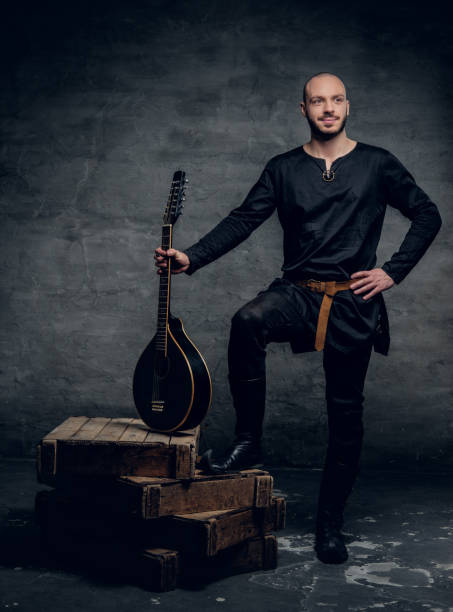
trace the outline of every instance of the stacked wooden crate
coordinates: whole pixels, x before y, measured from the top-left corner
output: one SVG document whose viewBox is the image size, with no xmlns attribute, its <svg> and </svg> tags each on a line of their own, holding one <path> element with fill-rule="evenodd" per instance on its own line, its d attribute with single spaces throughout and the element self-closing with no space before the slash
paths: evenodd
<svg viewBox="0 0 453 612">
<path fill-rule="evenodd" d="M 150 431 L 139 419 L 71 417 L 43 438 L 38 447 L 38 480 L 54 489 L 39 492 L 36 499 L 36 511 L 46 545 L 54 554 L 67 560 L 114 572 L 154 590 L 168 590 L 187 581 L 212 579 L 237 572 L 275 568 L 277 561 L 277 539 L 271 532 L 283 528 L 285 520 L 285 499 L 272 495 L 273 477 L 264 470 L 246 470 L 232 474 L 214 476 L 203 473 L 196 468 L 199 428 L 168 435 Z"/>
</svg>

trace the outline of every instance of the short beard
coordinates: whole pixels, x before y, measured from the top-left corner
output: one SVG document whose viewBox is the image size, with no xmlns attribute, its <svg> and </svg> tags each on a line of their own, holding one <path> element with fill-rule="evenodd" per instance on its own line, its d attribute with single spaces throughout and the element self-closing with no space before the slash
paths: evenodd
<svg viewBox="0 0 453 612">
<path fill-rule="evenodd" d="M 312 135 L 314 136 L 316 140 L 324 141 L 328 141 L 335 137 L 342 132 L 345 128 L 346 123 L 347 119 L 347 115 L 346 114 L 341 124 L 338 129 L 334 132 L 330 132 L 326 133 L 321 131 L 315 122 L 310 118 L 307 113 L 306 118 L 310 127 Z"/>
</svg>

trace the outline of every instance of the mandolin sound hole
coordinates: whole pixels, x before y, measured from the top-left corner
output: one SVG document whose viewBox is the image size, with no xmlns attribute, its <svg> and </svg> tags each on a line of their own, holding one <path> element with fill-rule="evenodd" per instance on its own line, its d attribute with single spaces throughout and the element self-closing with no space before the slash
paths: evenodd
<svg viewBox="0 0 453 612">
<path fill-rule="evenodd" d="M 155 369 L 156 373 L 159 378 L 164 378 L 168 375 L 170 368 L 170 360 L 168 356 L 164 357 L 166 356 L 159 355 L 156 360 L 155 365 Z"/>
</svg>

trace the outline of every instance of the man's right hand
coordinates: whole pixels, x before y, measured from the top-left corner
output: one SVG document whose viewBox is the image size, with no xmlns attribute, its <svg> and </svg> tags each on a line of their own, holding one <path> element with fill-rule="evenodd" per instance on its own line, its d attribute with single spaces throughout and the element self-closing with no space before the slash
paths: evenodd
<svg viewBox="0 0 453 612">
<path fill-rule="evenodd" d="M 168 259 L 171 258 L 173 262 L 171 268 L 171 272 L 174 274 L 178 274 L 186 271 L 189 267 L 190 261 L 187 255 L 181 251 L 176 250 L 172 248 L 165 250 L 158 246 L 155 250 L 154 260 L 155 258 L 155 264 L 158 268 L 157 273 L 160 274 L 167 268 Z"/>
</svg>

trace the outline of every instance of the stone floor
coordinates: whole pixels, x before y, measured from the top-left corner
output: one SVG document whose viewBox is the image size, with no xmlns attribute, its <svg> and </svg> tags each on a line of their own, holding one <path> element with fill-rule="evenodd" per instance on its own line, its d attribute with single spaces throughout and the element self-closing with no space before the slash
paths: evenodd
<svg viewBox="0 0 453 612">
<path fill-rule="evenodd" d="M 345 565 L 327 567 L 314 558 L 312 527 L 314 506 L 320 471 L 271 469 L 277 491 L 287 497 L 287 528 L 279 533 L 279 564 L 276 570 L 244 574 L 223 579 L 195 589 L 184 588 L 164 593 L 153 593 L 132 585 L 114 583 L 80 571 L 69 571 L 48 563 L 39 550 L 37 530 L 33 523 L 33 502 L 35 493 L 44 487 L 36 483 L 33 463 L 26 461 L 8 461 L 0 468 L 1 538 L 0 608 L 56 612 L 75 610 L 86 612 L 103 610 L 139 612 L 156 608 L 161 611 L 219 610 L 276 611 L 361 611 L 376 610 L 418 612 L 453 612 L 453 491 L 451 474 L 363 471 L 349 503 L 344 530 L 348 537 L 350 557 Z"/>
</svg>

